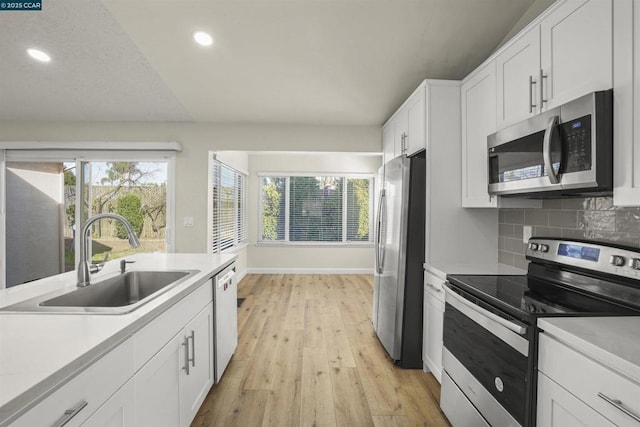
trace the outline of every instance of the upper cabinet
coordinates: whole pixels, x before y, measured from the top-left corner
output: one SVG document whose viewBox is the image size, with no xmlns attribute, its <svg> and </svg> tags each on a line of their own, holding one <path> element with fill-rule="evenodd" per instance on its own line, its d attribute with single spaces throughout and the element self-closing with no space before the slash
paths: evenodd
<svg viewBox="0 0 640 427">
<path fill-rule="evenodd" d="M 501 129 L 545 110 L 562 104 L 592 91 L 603 90 L 613 87 L 612 57 L 613 51 L 613 9 L 612 0 L 565 0 L 560 2 L 537 23 L 511 41 L 495 58 L 497 67 L 497 128 Z"/>
<path fill-rule="evenodd" d="M 427 87 L 426 81 L 421 84 L 384 125 L 383 130 L 383 151 L 385 163 L 395 157 L 401 155 L 410 156 L 426 148 L 426 120 L 425 113 L 426 105 L 425 103 Z"/>
<path fill-rule="evenodd" d="M 541 49 L 541 93 L 542 99 L 538 101 L 543 109 L 556 107 L 590 92 L 613 88 L 612 62 L 613 48 L 613 0 L 566 0 L 540 23 Z"/>
<path fill-rule="evenodd" d="M 540 65 L 540 28 L 536 26 L 519 37 L 514 41 L 500 54 L 496 57 L 497 79 L 497 128 L 502 128 L 538 113 L 536 84 L 538 84 Z"/>
<path fill-rule="evenodd" d="M 487 136 L 496 131 L 496 61 L 491 61 L 463 82 L 461 89 L 461 114 L 462 130 L 461 134 L 462 148 L 462 207 L 497 207 L 496 197 L 490 197 L 488 193 L 487 150 Z"/>
<path fill-rule="evenodd" d="M 640 206 L 640 4 L 633 0 L 616 0 L 614 4 L 614 41 L 615 45 L 614 56 L 614 204 L 621 206 Z"/>
</svg>

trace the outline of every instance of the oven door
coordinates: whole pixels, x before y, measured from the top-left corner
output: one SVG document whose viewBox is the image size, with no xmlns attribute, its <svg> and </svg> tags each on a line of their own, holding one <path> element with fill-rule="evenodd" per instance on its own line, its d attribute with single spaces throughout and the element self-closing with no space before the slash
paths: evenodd
<svg viewBox="0 0 640 427">
<path fill-rule="evenodd" d="M 482 306 L 474 297 L 459 290 L 455 291 L 447 287 L 444 321 L 444 335 L 443 368 L 452 384 L 442 390 L 441 405 L 443 410 L 455 425 L 460 413 L 460 392 L 464 395 L 488 423 L 494 426 L 524 426 L 530 409 L 527 387 L 531 380 L 529 372 L 529 340 L 527 335 L 529 328 L 517 320 L 508 318 Z M 460 425 L 470 422 L 460 420 Z M 473 413 L 470 407 L 466 412 Z M 483 421 L 478 419 L 474 424 Z"/>
</svg>

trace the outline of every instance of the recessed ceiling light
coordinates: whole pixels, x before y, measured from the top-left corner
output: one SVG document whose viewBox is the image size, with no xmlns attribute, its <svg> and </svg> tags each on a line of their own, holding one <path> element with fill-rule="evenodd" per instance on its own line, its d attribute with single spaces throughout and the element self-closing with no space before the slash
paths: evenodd
<svg viewBox="0 0 640 427">
<path fill-rule="evenodd" d="M 51 61 L 51 57 L 46 53 L 40 50 L 31 48 L 27 49 L 27 53 L 33 58 L 39 61 L 44 62 L 49 62 Z"/>
<path fill-rule="evenodd" d="M 207 33 L 202 31 L 198 31 L 193 34 L 193 36 L 194 40 L 199 44 L 203 46 L 211 46 L 213 43 L 213 39 L 210 34 Z"/>
</svg>

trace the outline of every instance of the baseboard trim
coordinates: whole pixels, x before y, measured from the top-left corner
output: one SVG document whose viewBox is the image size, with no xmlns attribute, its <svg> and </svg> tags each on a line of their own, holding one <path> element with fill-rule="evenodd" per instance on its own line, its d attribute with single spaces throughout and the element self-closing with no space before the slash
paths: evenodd
<svg viewBox="0 0 640 427">
<path fill-rule="evenodd" d="M 373 268 L 247 268 L 247 274 L 373 274 Z"/>
</svg>

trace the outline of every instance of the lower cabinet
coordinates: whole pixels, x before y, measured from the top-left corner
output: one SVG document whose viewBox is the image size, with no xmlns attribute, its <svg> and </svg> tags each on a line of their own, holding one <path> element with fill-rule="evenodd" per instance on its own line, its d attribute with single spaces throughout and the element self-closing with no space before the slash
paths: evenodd
<svg viewBox="0 0 640 427">
<path fill-rule="evenodd" d="M 548 427 L 595 426 L 601 427 L 612 426 L 637 427 L 640 423 L 640 384 L 605 363 L 608 358 L 600 354 L 601 360 L 596 361 L 582 351 L 582 347 L 578 339 L 571 347 L 543 331 L 539 337 L 537 412 L 537 427 Z"/>
<path fill-rule="evenodd" d="M 189 426 L 214 382 L 213 307 L 212 281 L 207 282 L 160 315 L 79 374 L 12 423 L 12 427 L 45 425 L 101 427 L 150 426 L 185 427 Z"/>
<path fill-rule="evenodd" d="M 106 402 L 81 425 L 84 427 L 133 427 L 137 425 L 135 422 L 135 393 L 134 380 L 131 379 L 122 387 Z"/>
<path fill-rule="evenodd" d="M 443 325 L 443 319 L 445 307 L 444 298 L 444 291 L 442 287 L 443 281 L 427 272 L 425 272 L 425 279 L 423 313 L 423 359 L 424 369 L 431 372 L 440 383 L 442 376 Z"/>
<path fill-rule="evenodd" d="M 170 426 L 189 426 L 213 383 L 212 332 L 213 305 L 210 303 L 157 353 L 135 376 L 136 389 L 135 394 L 136 410 L 136 425 Z"/>
<path fill-rule="evenodd" d="M 540 373 L 538 377 L 537 426 L 562 427 L 612 427 L 616 425 L 612 423 L 586 404 L 542 373 Z"/>
<path fill-rule="evenodd" d="M 192 421 L 214 382 L 213 369 L 214 365 L 213 354 L 213 304 L 211 303 L 200 312 L 185 328 L 183 332 L 184 340 L 181 345 L 186 346 L 184 359 L 180 371 L 180 398 L 181 426 L 188 426 Z"/>
</svg>

